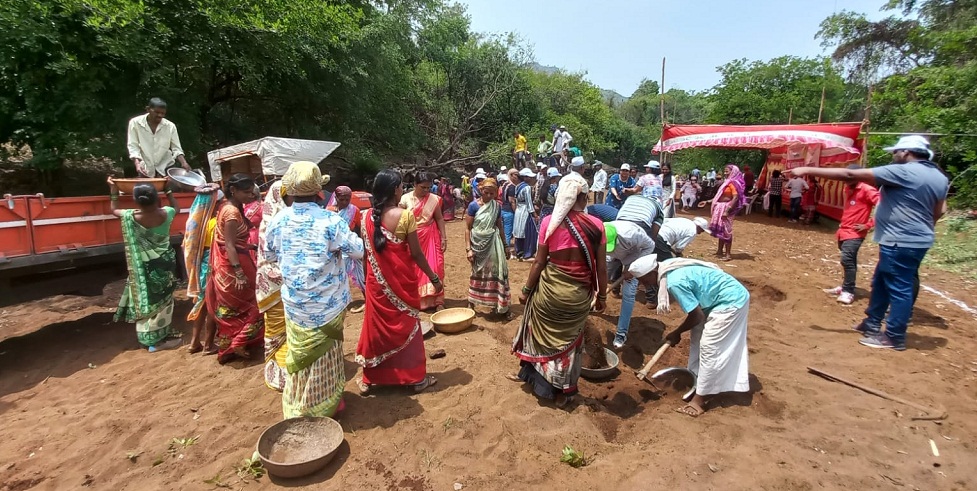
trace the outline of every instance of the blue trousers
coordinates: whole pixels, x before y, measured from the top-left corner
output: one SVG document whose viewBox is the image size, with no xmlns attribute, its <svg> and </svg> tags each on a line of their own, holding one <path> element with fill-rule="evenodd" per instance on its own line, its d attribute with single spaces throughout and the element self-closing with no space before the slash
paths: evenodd
<svg viewBox="0 0 977 491">
<path fill-rule="evenodd" d="M 635 277 L 622 282 L 622 296 L 621 307 L 616 332 L 616 337 L 626 337 L 628 333 L 633 312 L 639 282 Z"/>
<path fill-rule="evenodd" d="M 511 247 L 512 243 L 513 230 L 514 220 L 514 211 L 508 211 L 503 209 L 501 212 L 503 223 L 505 246 L 506 248 Z"/>
<path fill-rule="evenodd" d="M 911 317 L 914 303 L 918 268 L 929 249 L 880 245 L 879 259 L 873 278 L 869 305 L 865 312 L 866 317 L 863 323 L 867 334 L 875 334 L 880 331 L 882 322 L 888 310 L 888 316 L 885 320 L 886 326 L 885 334 L 895 342 L 904 343 L 908 324 Z"/>
</svg>

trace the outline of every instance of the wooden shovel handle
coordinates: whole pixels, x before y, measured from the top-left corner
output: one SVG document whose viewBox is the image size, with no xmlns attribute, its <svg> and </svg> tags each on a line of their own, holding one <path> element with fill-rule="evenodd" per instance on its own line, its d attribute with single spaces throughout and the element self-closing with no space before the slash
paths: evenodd
<svg viewBox="0 0 977 491">
<path fill-rule="evenodd" d="M 664 354 L 670 346 L 669 342 L 665 342 L 658 350 L 651 359 L 637 374 L 638 379 L 644 379 L 653 366 Z"/>
</svg>

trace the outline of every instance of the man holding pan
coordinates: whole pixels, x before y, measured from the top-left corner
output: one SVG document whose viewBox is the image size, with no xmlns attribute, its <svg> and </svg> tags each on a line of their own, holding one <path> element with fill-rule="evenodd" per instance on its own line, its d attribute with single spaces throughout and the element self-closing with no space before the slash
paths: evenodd
<svg viewBox="0 0 977 491">
<path fill-rule="evenodd" d="M 658 314 L 670 312 L 669 304 L 672 298 L 687 315 L 685 321 L 665 336 L 665 341 L 672 346 L 679 344 L 682 333 L 691 331 L 691 343 L 688 367 L 697 377 L 695 393 L 690 402 L 676 411 L 692 417 L 701 416 L 713 395 L 726 392 L 749 392 L 747 330 L 750 295 L 747 289 L 734 278 L 714 264 L 685 258 L 668 259 L 659 263 L 654 255 L 647 255 L 631 263 L 628 274 L 647 286 L 658 286 Z"/>
</svg>

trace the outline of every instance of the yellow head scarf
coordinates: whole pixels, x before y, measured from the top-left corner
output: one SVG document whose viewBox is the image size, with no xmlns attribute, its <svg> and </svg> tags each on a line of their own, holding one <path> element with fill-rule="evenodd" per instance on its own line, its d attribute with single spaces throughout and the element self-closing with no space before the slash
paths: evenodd
<svg viewBox="0 0 977 491">
<path fill-rule="evenodd" d="M 320 171 L 317 165 L 308 161 L 302 161 L 291 164 L 282 179 L 282 192 L 286 195 L 297 197 L 317 195 L 321 190 L 323 185 L 329 182 L 329 175 L 323 176 Z"/>
</svg>

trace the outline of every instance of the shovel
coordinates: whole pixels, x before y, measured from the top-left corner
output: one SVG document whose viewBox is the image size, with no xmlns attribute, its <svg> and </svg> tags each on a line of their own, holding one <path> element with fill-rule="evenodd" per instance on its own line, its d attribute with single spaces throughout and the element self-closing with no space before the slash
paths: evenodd
<svg viewBox="0 0 977 491">
<path fill-rule="evenodd" d="M 670 346 L 669 342 L 665 342 L 658 350 L 651 359 L 637 374 L 637 378 L 640 380 L 644 380 L 653 366 L 664 354 Z"/>
</svg>

